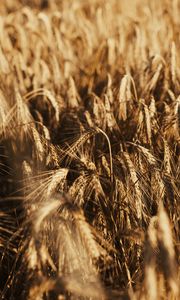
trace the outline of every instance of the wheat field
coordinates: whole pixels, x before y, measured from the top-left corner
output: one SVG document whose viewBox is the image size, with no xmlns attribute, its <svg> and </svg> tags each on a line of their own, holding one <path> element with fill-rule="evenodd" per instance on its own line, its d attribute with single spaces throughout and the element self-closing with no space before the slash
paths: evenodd
<svg viewBox="0 0 180 300">
<path fill-rule="evenodd" d="M 176 300 L 180 298 L 180 147 L 180 2 L 176 0 L 126 0 L 0 0 L 0 299 L 22 300 L 77 300 L 158 300 L 162 299 Z"/>
</svg>

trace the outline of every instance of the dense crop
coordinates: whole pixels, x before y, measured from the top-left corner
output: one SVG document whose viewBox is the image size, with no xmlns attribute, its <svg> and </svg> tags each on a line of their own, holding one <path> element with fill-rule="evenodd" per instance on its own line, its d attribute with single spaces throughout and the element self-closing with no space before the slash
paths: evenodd
<svg viewBox="0 0 180 300">
<path fill-rule="evenodd" d="M 5 299 L 28 299 L 32 300 L 49 299 L 127 299 L 134 300 L 179 299 L 180 273 L 180 199 L 179 195 L 180 179 L 180 55 L 180 3 L 176 0 L 135 0 L 60 0 L 55 1 L 1 0 L 0 5 L 0 275 L 0 298 Z"/>
</svg>

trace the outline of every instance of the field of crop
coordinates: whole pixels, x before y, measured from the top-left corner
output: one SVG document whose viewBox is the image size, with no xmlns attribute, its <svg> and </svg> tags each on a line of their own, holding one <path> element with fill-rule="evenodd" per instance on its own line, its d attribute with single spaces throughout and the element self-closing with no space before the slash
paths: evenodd
<svg viewBox="0 0 180 300">
<path fill-rule="evenodd" d="M 0 0 L 0 299 L 23 300 L 81 300 L 176 300 L 180 299 L 180 119 L 180 1 L 176 0 L 38 0 Z"/>
</svg>

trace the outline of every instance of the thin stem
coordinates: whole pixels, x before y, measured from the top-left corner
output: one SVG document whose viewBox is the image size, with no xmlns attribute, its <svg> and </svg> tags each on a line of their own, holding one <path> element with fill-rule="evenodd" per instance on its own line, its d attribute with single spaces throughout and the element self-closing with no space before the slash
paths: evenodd
<svg viewBox="0 0 180 300">
<path fill-rule="evenodd" d="M 109 138 L 105 132 L 101 129 L 97 127 L 96 126 L 96 131 L 103 134 L 107 141 L 109 150 L 110 166 L 110 177 L 112 183 L 113 181 L 113 166 L 112 157 L 112 153 L 111 144 Z"/>
</svg>

